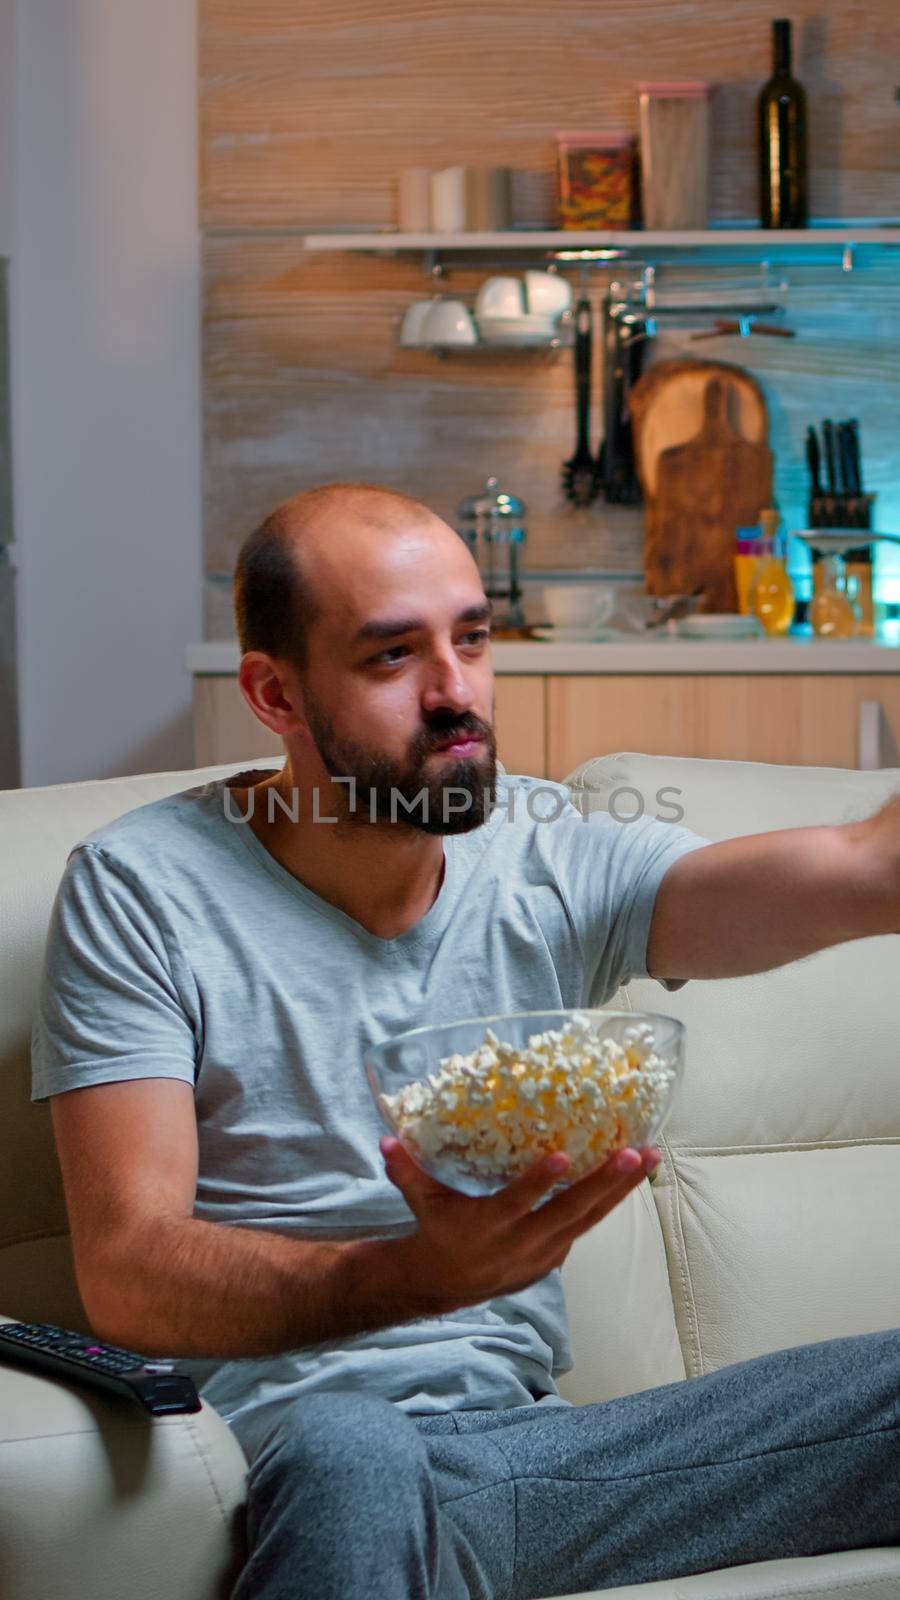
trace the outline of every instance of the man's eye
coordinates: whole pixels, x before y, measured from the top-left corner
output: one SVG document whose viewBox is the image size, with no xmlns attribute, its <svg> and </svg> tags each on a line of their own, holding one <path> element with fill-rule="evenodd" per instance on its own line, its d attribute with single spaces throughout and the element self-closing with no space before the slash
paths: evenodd
<svg viewBox="0 0 900 1600">
<path fill-rule="evenodd" d="M 396 657 L 396 653 L 405 651 L 409 648 L 404 645 L 398 645 L 386 649 L 370 659 L 370 664 L 377 665 L 384 664 L 388 665 L 393 664 L 392 657 Z M 478 628 L 460 636 L 462 640 L 486 641 L 490 636 L 490 630 L 486 628 Z"/>
<path fill-rule="evenodd" d="M 381 664 L 386 662 L 387 658 L 393 655 L 395 652 L 405 650 L 406 646 L 399 645 L 394 647 L 390 647 L 377 655 L 371 658 L 371 664 Z"/>
</svg>

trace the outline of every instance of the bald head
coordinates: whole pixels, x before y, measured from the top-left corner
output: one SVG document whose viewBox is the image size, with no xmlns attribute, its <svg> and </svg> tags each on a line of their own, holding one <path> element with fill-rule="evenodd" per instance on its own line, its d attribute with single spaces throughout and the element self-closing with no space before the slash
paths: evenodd
<svg viewBox="0 0 900 1600">
<path fill-rule="evenodd" d="M 317 537 L 327 537 L 340 523 L 352 523 L 376 529 L 390 530 L 418 520 L 440 520 L 424 503 L 400 492 L 382 486 L 357 483 L 335 483 L 300 492 L 278 506 L 264 524 L 293 539 L 300 545 Z"/>
<path fill-rule="evenodd" d="M 242 652 L 257 650 L 292 661 L 300 671 L 307 666 L 309 633 L 316 624 L 337 626 L 341 619 L 364 610 L 370 597 L 388 594 L 393 577 L 402 584 L 425 555 L 437 559 L 450 575 L 462 573 L 480 585 L 476 564 L 458 535 L 424 503 L 398 491 L 375 485 L 352 483 L 325 485 L 299 493 L 283 503 L 244 541 L 235 568 L 234 595 L 237 630 Z"/>
</svg>

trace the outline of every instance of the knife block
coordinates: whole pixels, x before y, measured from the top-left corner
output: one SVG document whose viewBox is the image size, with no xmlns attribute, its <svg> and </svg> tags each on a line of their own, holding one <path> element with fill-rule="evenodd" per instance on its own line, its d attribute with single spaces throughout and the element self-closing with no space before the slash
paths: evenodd
<svg viewBox="0 0 900 1600">
<path fill-rule="evenodd" d="M 830 494 L 825 493 L 810 496 L 808 511 L 808 528 L 851 528 L 870 529 L 873 503 L 877 497 L 873 494 L 851 495 L 840 493 Z"/>
</svg>

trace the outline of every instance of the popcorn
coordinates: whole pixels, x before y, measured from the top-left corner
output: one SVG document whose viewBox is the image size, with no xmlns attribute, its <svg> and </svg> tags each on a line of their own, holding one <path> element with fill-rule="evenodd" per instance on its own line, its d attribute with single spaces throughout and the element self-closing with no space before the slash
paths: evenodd
<svg viewBox="0 0 900 1600">
<path fill-rule="evenodd" d="M 573 1181 L 606 1160 L 617 1149 L 646 1142 L 647 1128 L 664 1109 L 677 1069 L 654 1051 L 653 1026 L 640 1022 L 623 1030 L 622 1043 L 602 1035 L 602 1023 L 577 1013 L 558 1030 L 530 1035 L 526 1048 L 504 1043 L 487 1027 L 482 1044 L 468 1056 L 456 1052 L 440 1061 L 441 1070 L 380 1099 L 398 1131 L 431 1169 L 444 1164 L 462 1176 L 507 1182 L 526 1170 L 540 1155 L 565 1149 L 572 1163 L 563 1181 Z"/>
</svg>

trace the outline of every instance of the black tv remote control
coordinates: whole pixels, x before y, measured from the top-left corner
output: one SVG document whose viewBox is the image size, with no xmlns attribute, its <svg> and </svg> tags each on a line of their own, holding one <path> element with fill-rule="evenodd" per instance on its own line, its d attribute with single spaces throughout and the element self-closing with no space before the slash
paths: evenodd
<svg viewBox="0 0 900 1600">
<path fill-rule="evenodd" d="M 122 1348 L 103 1344 L 92 1337 L 46 1323 L 0 1322 L 0 1355 L 66 1378 L 84 1382 L 139 1402 L 153 1415 L 200 1411 L 201 1403 L 192 1377 L 176 1371 L 174 1362 L 165 1359 L 153 1360 Z"/>
</svg>

